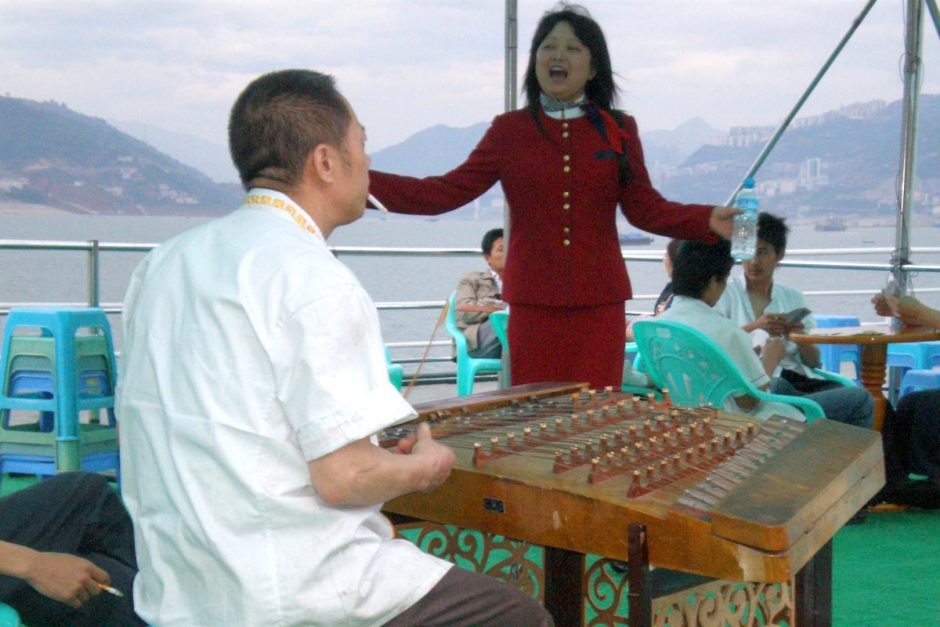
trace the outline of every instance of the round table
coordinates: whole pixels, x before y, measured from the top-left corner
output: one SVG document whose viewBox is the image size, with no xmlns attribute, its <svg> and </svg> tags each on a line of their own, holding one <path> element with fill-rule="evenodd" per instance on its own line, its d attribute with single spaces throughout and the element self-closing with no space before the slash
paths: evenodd
<svg viewBox="0 0 940 627">
<path fill-rule="evenodd" d="M 873 421 L 873 429 L 881 431 L 887 403 L 882 390 L 886 375 L 887 348 L 889 344 L 940 340 L 940 329 L 921 327 L 905 327 L 894 331 L 887 324 L 860 327 L 816 328 L 807 333 L 790 333 L 789 339 L 799 344 L 856 344 L 860 346 L 861 371 L 860 376 L 862 384 L 872 395 L 875 403 Z"/>
</svg>

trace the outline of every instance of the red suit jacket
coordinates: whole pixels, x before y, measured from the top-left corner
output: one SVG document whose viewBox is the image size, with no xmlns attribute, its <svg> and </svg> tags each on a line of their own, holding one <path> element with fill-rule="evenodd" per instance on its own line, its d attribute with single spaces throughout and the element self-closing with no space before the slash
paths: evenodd
<svg viewBox="0 0 940 627">
<path fill-rule="evenodd" d="M 627 137 L 624 143 L 633 174 L 624 186 L 618 182 L 618 155 L 585 116 L 568 121 L 556 120 L 540 112 L 541 130 L 528 110 L 523 109 L 497 116 L 479 144 L 464 163 L 443 176 L 420 179 L 371 171 L 370 191 L 393 212 L 433 216 L 466 205 L 500 181 L 510 207 L 511 229 L 505 269 L 503 299 L 510 303 L 556 307 L 586 307 L 627 301 L 632 294 L 617 235 L 615 216 L 618 203 L 629 222 L 642 230 L 669 237 L 715 241 L 708 224 L 712 206 L 675 203 L 665 199 L 651 186 L 634 118 L 622 116 Z"/>
</svg>

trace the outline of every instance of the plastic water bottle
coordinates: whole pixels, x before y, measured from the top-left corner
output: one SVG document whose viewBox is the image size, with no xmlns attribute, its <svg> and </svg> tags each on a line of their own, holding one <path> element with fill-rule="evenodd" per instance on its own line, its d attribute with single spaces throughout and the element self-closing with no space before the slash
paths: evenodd
<svg viewBox="0 0 940 627">
<path fill-rule="evenodd" d="M 745 179 L 743 186 L 736 196 L 734 206 L 744 212 L 734 216 L 733 230 L 731 244 L 731 254 L 733 258 L 739 261 L 751 259 L 755 253 L 757 241 L 757 230 L 759 203 L 756 194 L 754 180 L 750 177 Z"/>
</svg>

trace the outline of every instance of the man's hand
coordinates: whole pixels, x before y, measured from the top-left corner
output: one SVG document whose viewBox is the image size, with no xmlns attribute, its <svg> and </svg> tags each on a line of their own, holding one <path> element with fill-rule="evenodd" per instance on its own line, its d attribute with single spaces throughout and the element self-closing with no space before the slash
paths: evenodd
<svg viewBox="0 0 940 627">
<path fill-rule="evenodd" d="M 424 493 L 440 486 L 447 479 L 456 460 L 454 453 L 450 448 L 435 441 L 432 437 L 429 425 L 425 421 L 418 426 L 416 441 L 411 448 L 410 454 L 416 459 L 421 458 L 424 471 L 422 479 L 424 484 L 418 489 Z"/>
<path fill-rule="evenodd" d="M 937 316 L 935 311 L 919 302 L 918 300 L 910 296 L 905 296 L 895 300 L 896 302 L 897 314 L 904 326 L 930 326 L 936 323 Z"/>
<path fill-rule="evenodd" d="M 740 209 L 724 206 L 715 206 L 713 209 L 709 218 L 709 226 L 711 230 L 726 240 L 731 240 L 733 229 L 733 216 L 743 213 Z"/>
<path fill-rule="evenodd" d="M 757 329 L 761 329 L 765 331 L 772 337 L 777 337 L 784 336 L 792 330 L 796 328 L 793 324 L 787 322 L 785 316 L 779 313 L 764 313 L 747 328 L 748 332 Z M 801 329 L 802 323 L 797 323 Z"/>
<path fill-rule="evenodd" d="M 102 592 L 97 583 L 108 585 L 110 581 L 109 574 L 88 560 L 69 554 L 36 551 L 27 562 L 24 578 L 38 593 L 77 608 L 94 596 Z"/>
<path fill-rule="evenodd" d="M 886 298 L 883 293 L 878 293 L 870 300 L 874 305 L 876 313 L 880 316 L 889 317 L 893 316 L 894 314 Z"/>
</svg>

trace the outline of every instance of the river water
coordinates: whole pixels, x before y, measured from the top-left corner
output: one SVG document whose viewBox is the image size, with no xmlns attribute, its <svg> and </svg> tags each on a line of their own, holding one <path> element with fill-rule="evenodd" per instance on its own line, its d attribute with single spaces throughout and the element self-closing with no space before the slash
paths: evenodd
<svg viewBox="0 0 940 627">
<path fill-rule="evenodd" d="M 205 218 L 0 214 L 0 239 L 25 239 L 157 243 L 204 222 Z M 482 258 L 377 257 L 340 257 L 351 267 L 376 302 L 445 299 L 465 271 L 485 268 Z M 86 302 L 86 252 L 0 251 L 0 302 Z M 485 230 L 502 225 L 498 222 L 383 216 L 368 211 L 368 217 L 334 232 L 329 243 L 335 246 L 448 247 L 476 248 Z M 811 224 L 794 226 L 789 237 L 789 249 L 816 248 L 893 247 L 895 236 L 893 227 L 852 227 L 842 232 L 817 232 Z M 884 272 L 783 269 L 778 270 L 778 280 L 806 291 L 820 290 L 863 289 L 874 293 L 884 284 Z M 381 318 L 385 342 L 428 340 L 439 316 L 433 311 L 382 311 Z M 102 303 L 121 302 L 129 277 L 142 255 L 134 253 L 102 253 L 100 286 Z M 868 303 L 869 296 L 829 297 L 810 296 L 808 305 L 817 313 L 859 315 L 864 322 L 877 320 Z M 661 262 L 628 262 L 635 295 L 657 295 L 666 279 Z M 935 246 L 940 244 L 940 228 L 918 228 L 912 234 L 912 246 Z M 914 278 L 914 287 L 940 287 L 940 273 Z M 888 262 L 888 254 L 842 257 L 849 261 Z M 651 245 L 635 247 L 636 251 L 661 251 L 668 240 L 657 235 Z M 628 302 L 628 310 L 648 310 L 652 304 L 647 299 Z M 917 263 L 939 264 L 940 255 L 914 255 Z M 940 293 L 923 293 L 923 301 L 940 308 Z M 623 221 L 621 233 L 634 230 Z M 435 337 L 444 339 L 447 333 L 441 329 Z M 835 261 L 834 257 L 820 256 L 818 260 Z"/>
</svg>

